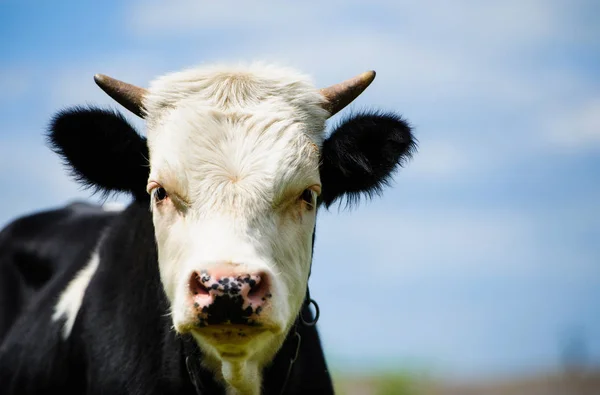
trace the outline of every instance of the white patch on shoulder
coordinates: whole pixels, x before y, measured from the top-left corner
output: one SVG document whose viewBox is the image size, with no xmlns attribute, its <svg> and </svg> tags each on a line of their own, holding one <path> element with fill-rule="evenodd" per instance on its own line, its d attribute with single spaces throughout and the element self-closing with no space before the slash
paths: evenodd
<svg viewBox="0 0 600 395">
<path fill-rule="evenodd" d="M 102 207 L 104 211 L 109 212 L 119 212 L 124 210 L 126 206 L 122 203 L 118 202 L 108 202 L 102 205 Z"/>
<path fill-rule="evenodd" d="M 52 319 L 54 323 L 64 318 L 64 324 L 62 330 L 62 335 L 65 340 L 69 337 L 76 319 L 78 312 L 80 308 L 87 288 L 100 263 L 98 248 L 93 251 L 91 258 L 84 268 L 80 270 L 73 280 L 71 280 L 66 288 L 61 294 L 58 302 L 55 307 Z"/>
</svg>

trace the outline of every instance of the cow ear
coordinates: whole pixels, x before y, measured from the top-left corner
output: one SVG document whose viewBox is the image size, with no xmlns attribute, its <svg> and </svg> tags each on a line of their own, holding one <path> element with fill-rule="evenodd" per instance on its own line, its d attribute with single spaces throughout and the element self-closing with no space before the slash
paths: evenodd
<svg viewBox="0 0 600 395">
<path fill-rule="evenodd" d="M 361 196 L 371 197 L 382 192 L 383 187 L 387 185 L 395 170 L 406 162 L 416 150 L 416 141 L 411 132 L 411 126 L 399 115 L 394 113 L 364 112 L 349 116 L 338 124 L 323 144 L 320 171 L 322 186 L 321 202 L 327 207 L 344 196 L 349 204 L 358 203 Z"/>
<path fill-rule="evenodd" d="M 115 111 L 91 107 L 75 107 L 58 112 L 51 121 L 47 137 L 50 148 L 61 157 L 75 179 L 83 185 L 106 196 L 112 193 L 130 193 L 137 199 L 148 198 L 145 189 L 149 173 L 147 139 L 139 135 L 131 124 L 119 113 Z"/>
</svg>

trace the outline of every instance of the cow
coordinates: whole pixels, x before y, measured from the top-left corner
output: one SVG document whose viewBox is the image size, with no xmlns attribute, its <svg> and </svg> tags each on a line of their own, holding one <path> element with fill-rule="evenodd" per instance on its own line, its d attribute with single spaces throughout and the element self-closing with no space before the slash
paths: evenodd
<svg viewBox="0 0 600 395">
<path fill-rule="evenodd" d="M 262 63 L 204 65 L 162 75 L 143 88 L 100 74 L 93 76 L 98 86 L 122 106 L 145 121 L 146 136 L 141 136 L 119 111 L 95 106 L 78 106 L 58 111 L 51 120 L 47 136 L 50 148 L 60 156 L 78 183 L 104 194 L 126 193 L 133 201 L 100 230 L 92 248 L 85 242 L 88 257 L 70 263 L 41 289 L 11 327 L 0 347 L 0 386 L 10 394 L 63 392 L 83 394 L 333 394 L 333 386 L 315 323 L 320 313 L 308 290 L 318 210 L 345 202 L 351 206 L 379 194 L 417 149 L 410 124 L 397 112 L 367 109 L 343 117 L 326 137 L 326 122 L 360 95 L 376 77 L 372 70 L 326 88 L 317 89 L 308 76 L 294 69 Z M 344 285 L 331 281 L 332 290 L 344 293 Z"/>
</svg>

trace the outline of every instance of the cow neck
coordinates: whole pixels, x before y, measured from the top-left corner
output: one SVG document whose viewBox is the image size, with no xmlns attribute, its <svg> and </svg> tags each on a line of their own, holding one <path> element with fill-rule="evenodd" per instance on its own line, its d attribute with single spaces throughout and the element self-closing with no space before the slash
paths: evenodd
<svg viewBox="0 0 600 395">
<path fill-rule="evenodd" d="M 302 342 L 302 338 L 298 330 L 298 326 L 301 325 L 308 327 L 316 325 L 320 315 L 318 304 L 310 296 L 309 288 L 307 287 L 306 297 L 290 333 L 293 331 L 293 335 L 288 335 L 279 352 L 287 352 L 290 356 L 285 377 L 278 394 L 283 395 L 286 393 L 294 365 L 299 355 Z M 185 363 L 189 378 L 195 389 L 197 395 L 213 394 L 219 391 L 218 386 L 212 374 L 206 369 L 202 367 L 199 361 L 199 351 L 198 347 L 191 336 L 183 341 L 184 349 Z M 303 313 L 305 308 L 308 310 L 311 304 L 315 307 L 315 317 L 310 320 L 305 319 Z"/>
</svg>

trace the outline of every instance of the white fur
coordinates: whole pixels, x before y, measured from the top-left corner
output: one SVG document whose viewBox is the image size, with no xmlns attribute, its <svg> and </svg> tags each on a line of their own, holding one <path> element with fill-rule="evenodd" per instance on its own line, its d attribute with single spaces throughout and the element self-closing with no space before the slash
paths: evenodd
<svg viewBox="0 0 600 395">
<path fill-rule="evenodd" d="M 100 261 L 98 249 L 94 249 L 90 259 L 83 269 L 82 268 L 61 294 L 58 302 L 55 307 L 52 319 L 55 323 L 60 320 L 64 320 L 62 331 L 62 335 L 63 339 L 67 339 L 70 335 L 84 297 L 85 292 L 99 265 Z"/>
<path fill-rule="evenodd" d="M 105 202 L 102 207 L 104 211 L 109 212 L 119 212 L 124 210 L 125 206 L 123 203 L 117 202 Z"/>
<path fill-rule="evenodd" d="M 235 266 L 240 273 L 268 272 L 272 279 L 272 299 L 262 315 L 272 331 L 259 336 L 246 345 L 237 347 L 247 355 L 242 361 L 229 360 L 221 355 L 226 347 L 229 353 L 233 347 L 208 342 L 195 334 L 199 344 L 208 355 L 208 363 L 229 386 L 229 392 L 255 394 L 260 391 L 262 367 L 273 357 L 298 313 L 305 294 L 311 258 L 311 247 L 316 209 L 306 210 L 298 198 L 306 188 L 320 188 L 318 167 L 319 151 L 324 139 L 324 125 L 329 114 L 321 107 L 323 99 L 307 77 L 293 70 L 260 64 L 201 67 L 161 77 L 152 83 L 145 101 L 151 171 L 149 179 L 162 185 L 169 194 L 171 202 L 152 203 L 161 278 L 172 307 L 174 328 L 183 333 L 195 319 L 188 300 L 188 281 L 192 271 L 211 270 L 225 264 Z"/>
</svg>

